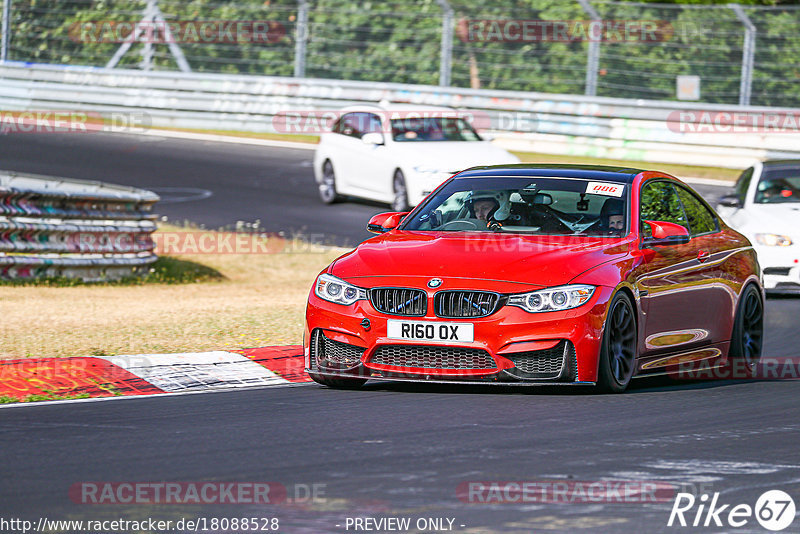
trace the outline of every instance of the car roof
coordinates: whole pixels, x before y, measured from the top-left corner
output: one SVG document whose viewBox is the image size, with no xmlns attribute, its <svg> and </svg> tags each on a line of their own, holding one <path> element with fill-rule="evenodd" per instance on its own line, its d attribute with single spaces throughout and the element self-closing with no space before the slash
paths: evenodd
<svg viewBox="0 0 800 534">
<path fill-rule="evenodd" d="M 762 162 L 762 164 L 765 168 L 768 167 L 796 167 L 800 168 L 800 159 L 776 159 L 774 160 L 767 160 Z"/>
<path fill-rule="evenodd" d="M 512 176 L 560 177 L 567 178 L 581 178 L 622 183 L 632 183 L 634 178 L 646 170 L 633 168 L 613 166 L 560 164 L 534 164 L 523 163 L 515 164 L 473 167 L 457 174 L 456 179 L 462 178 Z"/>
</svg>

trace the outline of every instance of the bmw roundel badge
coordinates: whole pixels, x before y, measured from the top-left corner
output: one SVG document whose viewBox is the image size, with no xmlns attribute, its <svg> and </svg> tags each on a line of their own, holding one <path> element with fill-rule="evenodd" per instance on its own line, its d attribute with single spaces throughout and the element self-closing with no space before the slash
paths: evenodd
<svg viewBox="0 0 800 534">
<path fill-rule="evenodd" d="M 427 284 L 428 287 L 433 289 L 437 288 L 442 285 L 443 281 L 439 278 L 432 278 L 434 279 L 429 280 Z"/>
</svg>

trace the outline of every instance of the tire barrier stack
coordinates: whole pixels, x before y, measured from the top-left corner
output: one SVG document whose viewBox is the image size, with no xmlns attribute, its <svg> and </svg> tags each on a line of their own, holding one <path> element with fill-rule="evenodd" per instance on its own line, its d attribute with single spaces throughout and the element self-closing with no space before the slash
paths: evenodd
<svg viewBox="0 0 800 534">
<path fill-rule="evenodd" d="M 87 281 L 106 281 L 145 275 L 157 257 L 154 253 L 155 244 L 150 234 L 156 229 L 153 205 L 160 199 L 155 193 L 144 190 L 102 183 L 0 171 L 0 279 L 19 280 L 38 278 L 72 278 Z"/>
</svg>

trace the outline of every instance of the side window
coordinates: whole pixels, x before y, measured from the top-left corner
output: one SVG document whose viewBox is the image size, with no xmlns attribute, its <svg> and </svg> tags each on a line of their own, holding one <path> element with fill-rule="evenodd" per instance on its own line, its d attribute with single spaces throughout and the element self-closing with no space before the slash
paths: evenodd
<svg viewBox="0 0 800 534">
<path fill-rule="evenodd" d="M 640 207 L 640 220 L 663 221 L 678 224 L 690 230 L 678 196 L 674 188 L 669 182 L 658 181 L 656 182 L 647 182 L 641 190 Z M 642 222 L 641 226 L 642 236 L 651 237 L 651 228 Z"/>
<path fill-rule="evenodd" d="M 754 168 L 750 167 L 741 174 L 736 183 L 735 188 L 736 194 L 738 198 L 741 205 L 743 206 L 745 202 L 746 197 L 751 181 L 754 172 Z"/>
<path fill-rule="evenodd" d="M 681 201 L 690 226 L 690 232 L 692 236 L 716 232 L 719 228 L 717 220 L 714 214 L 699 200 L 689 191 L 681 187 L 677 187 L 678 195 Z"/>
</svg>

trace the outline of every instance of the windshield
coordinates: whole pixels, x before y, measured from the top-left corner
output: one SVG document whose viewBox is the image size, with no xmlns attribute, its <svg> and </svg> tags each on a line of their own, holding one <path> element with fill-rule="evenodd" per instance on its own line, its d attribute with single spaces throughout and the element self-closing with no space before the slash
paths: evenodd
<svg viewBox="0 0 800 534">
<path fill-rule="evenodd" d="M 795 167 L 793 168 L 771 168 L 765 170 L 758 184 L 754 201 L 759 204 L 766 203 L 795 203 L 800 202 L 800 168 Z"/>
<path fill-rule="evenodd" d="M 433 117 L 429 118 L 407 118 L 391 120 L 391 128 L 394 141 L 401 142 L 428 141 L 478 141 L 483 140 L 465 120 L 459 118 Z"/>
<path fill-rule="evenodd" d="M 504 177 L 500 178 L 459 178 L 452 180 L 412 213 L 403 226 L 404 230 L 426 230 L 456 232 L 496 232 L 547 235 L 585 235 L 619 237 L 626 234 L 628 227 L 628 185 L 619 183 L 594 181 L 585 179 L 538 177 Z"/>
</svg>

